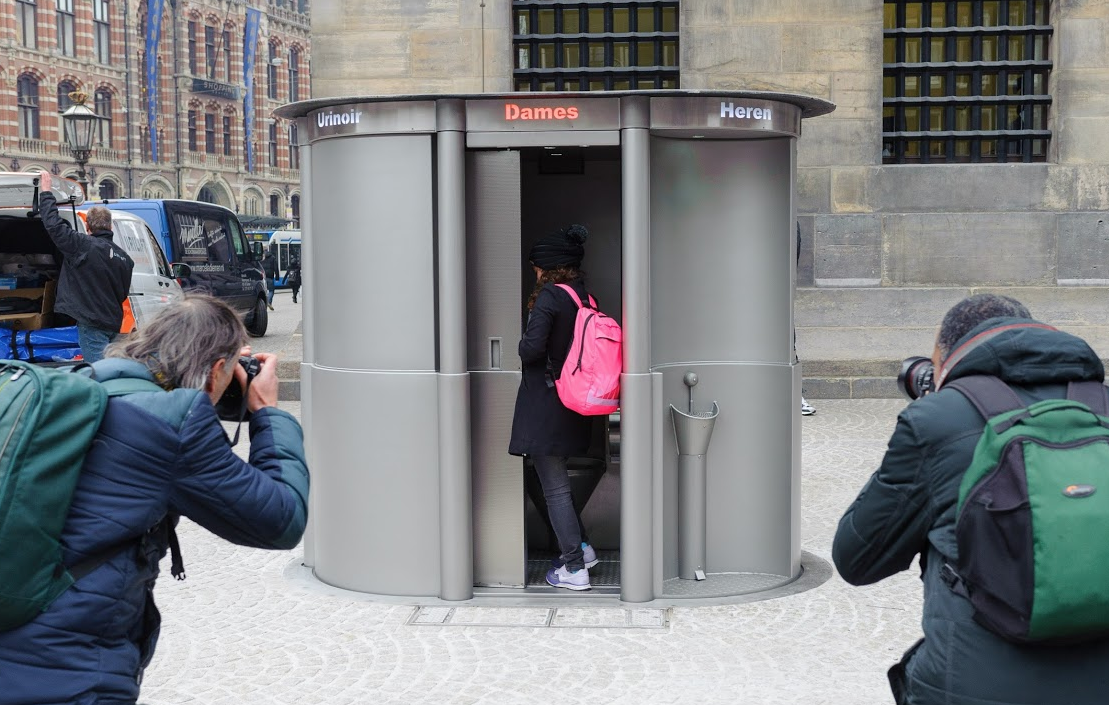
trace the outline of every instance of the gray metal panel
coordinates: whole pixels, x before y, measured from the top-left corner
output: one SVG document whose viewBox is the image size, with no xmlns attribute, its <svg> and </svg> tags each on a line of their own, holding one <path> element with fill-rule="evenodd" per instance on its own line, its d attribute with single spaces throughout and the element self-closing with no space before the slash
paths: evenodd
<svg viewBox="0 0 1109 705">
<path fill-rule="evenodd" d="M 700 379 L 694 390 L 696 411 L 708 410 L 715 400 L 721 409 L 707 454 L 707 560 L 709 572 L 755 572 L 794 576 L 799 568 L 799 480 L 795 421 L 799 400 L 794 393 L 794 366 L 758 364 L 686 364 L 655 368 L 664 375 L 664 402 L 684 407 L 688 404 L 688 388 L 681 382 L 685 372 L 694 371 Z M 665 438 L 665 484 L 666 578 L 677 576 L 677 475 L 678 457 L 672 428 Z"/>
<path fill-rule="evenodd" d="M 520 256 L 521 190 L 520 153 L 513 151 L 468 152 L 466 158 L 467 203 L 467 353 L 469 370 L 495 370 L 491 353 L 491 341 L 499 345 L 501 362 L 500 369 L 521 370 L 517 352 L 521 331 L 522 303 L 520 299 L 522 273 Z"/>
<path fill-rule="evenodd" d="M 475 585 L 521 587 L 526 585 L 526 549 L 525 545 L 523 467 L 521 458 L 507 454 L 515 401 L 521 378 L 520 372 L 471 372 L 470 377 L 471 421 L 471 462 L 473 482 L 474 522 L 474 581 Z"/>
<path fill-rule="evenodd" d="M 315 575 L 325 583 L 348 589 L 388 595 L 436 596 L 440 589 L 438 428 L 435 414 L 438 392 L 436 374 L 354 372 L 316 367 L 311 371 L 312 397 L 305 402 L 304 415 L 312 418 L 313 444 L 313 492 L 318 510 L 315 520 Z"/>
<path fill-rule="evenodd" d="M 467 354 L 470 373 L 471 465 L 473 506 L 474 582 L 479 585 L 524 587 L 526 580 L 523 472 L 521 460 L 508 454 L 515 400 L 521 377 L 518 345 L 521 332 L 520 192 L 521 184 L 519 152 L 467 152 Z"/>
<path fill-rule="evenodd" d="M 435 295 L 433 233 L 433 193 L 431 137 L 427 135 L 399 135 L 326 140 L 312 146 L 313 195 L 312 200 L 312 260 L 327 284 L 313 291 L 314 362 L 322 366 L 366 370 L 435 370 Z"/>
<path fill-rule="evenodd" d="M 792 361 L 791 312 L 793 289 L 791 247 L 795 238 L 791 196 L 793 188 L 792 138 L 738 141 L 679 140 L 651 137 L 651 352 L 653 365 L 684 361 L 743 361 L 788 363 Z"/>
<path fill-rule="evenodd" d="M 467 147 L 474 149 L 493 148 L 554 147 L 565 146 L 614 146 L 620 144 L 620 132 L 616 130 L 608 131 L 573 131 L 561 132 L 555 131 L 533 132 L 469 132 L 466 137 Z"/>
</svg>

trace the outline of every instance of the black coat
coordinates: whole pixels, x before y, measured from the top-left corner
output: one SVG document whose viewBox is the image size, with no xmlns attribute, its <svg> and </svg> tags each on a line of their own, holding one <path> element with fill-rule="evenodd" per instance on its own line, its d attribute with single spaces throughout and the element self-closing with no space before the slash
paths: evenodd
<svg viewBox="0 0 1109 705">
<path fill-rule="evenodd" d="M 522 379 L 516 402 L 509 451 L 512 455 L 545 456 L 585 456 L 590 446 L 592 420 L 564 407 L 552 383 L 559 375 L 572 339 L 577 307 L 569 294 L 552 284 L 546 284 L 538 294 L 519 345 L 519 353 L 522 364 Z M 579 279 L 570 283 L 583 301 L 587 300 L 584 283 Z M 552 372 L 548 376 L 548 358 Z"/>
<path fill-rule="evenodd" d="M 47 233 L 63 256 L 63 260 L 54 309 L 75 319 L 78 323 L 113 332 L 119 332 L 123 318 L 122 304 L 128 295 L 134 262 L 125 251 L 112 242 L 112 231 L 96 232 L 90 236 L 79 233 L 59 216 L 55 198 L 50 191 L 43 191 L 39 198 L 42 223 Z"/>
<path fill-rule="evenodd" d="M 954 526 L 960 483 L 986 422 L 958 391 L 944 388 L 910 403 L 901 413 L 882 463 L 840 521 L 831 553 L 840 575 L 852 585 L 871 584 L 909 568 L 915 556 L 920 556 L 924 596 L 922 624 L 925 640 L 907 663 L 907 702 L 917 705 L 1102 705 L 1109 690 L 1109 639 L 1070 647 L 1016 646 L 976 624 L 970 602 L 951 591 L 939 576 L 944 563 L 958 560 Z M 1097 354 L 1082 340 L 1066 333 L 1040 329 L 1020 329 L 1003 333 L 973 351 L 952 370 L 948 380 L 975 374 L 995 375 L 1010 383 L 1027 404 L 1040 399 L 1065 397 L 1067 381 L 1102 380 L 1105 372 Z M 1021 319 L 992 319 L 970 332 L 963 340 L 983 330 Z"/>
</svg>

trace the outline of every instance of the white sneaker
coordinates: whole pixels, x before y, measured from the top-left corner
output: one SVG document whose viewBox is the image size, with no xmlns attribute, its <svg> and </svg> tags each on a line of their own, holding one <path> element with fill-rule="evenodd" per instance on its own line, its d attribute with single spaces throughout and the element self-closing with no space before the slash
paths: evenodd
<svg viewBox="0 0 1109 705">
<path fill-rule="evenodd" d="M 595 567 L 599 562 L 599 560 L 594 549 L 590 544 L 583 542 L 582 545 L 583 553 L 584 567 L 587 569 Z"/>
<path fill-rule="evenodd" d="M 576 591 L 582 591 L 591 589 L 589 579 L 588 569 L 583 569 L 570 573 L 564 565 L 560 567 L 549 570 L 546 575 L 546 580 L 551 586 L 565 588 Z"/>
<path fill-rule="evenodd" d="M 803 396 L 801 402 L 801 414 L 804 416 L 814 415 L 816 412 L 816 408 L 809 404 Z"/>
</svg>

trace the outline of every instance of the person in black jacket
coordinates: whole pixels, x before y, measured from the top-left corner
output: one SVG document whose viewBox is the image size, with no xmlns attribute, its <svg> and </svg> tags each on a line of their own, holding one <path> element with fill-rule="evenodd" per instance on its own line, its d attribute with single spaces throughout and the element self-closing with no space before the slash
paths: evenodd
<svg viewBox="0 0 1109 705">
<path fill-rule="evenodd" d="M 302 284 L 301 262 L 298 257 L 294 257 L 291 261 L 288 269 L 286 273 L 286 281 L 292 289 L 292 301 L 296 303 Z"/>
<path fill-rule="evenodd" d="M 913 401 L 900 414 L 883 461 L 840 521 L 831 553 L 840 576 L 853 585 L 869 585 L 908 569 L 918 555 L 924 591 L 923 638 L 909 649 L 900 663 L 890 669 L 889 678 L 896 702 L 917 705 L 1089 705 L 1105 703 L 1109 686 L 1109 639 L 1068 646 L 1020 645 L 1004 640 L 975 621 L 973 604 L 950 588 L 941 574 L 945 563 L 957 564 L 956 510 L 960 485 L 986 421 L 960 392 L 941 383 L 938 390 Z M 981 293 L 957 304 L 944 316 L 933 354 L 937 382 L 948 382 L 973 375 L 993 375 L 1008 383 L 1025 403 L 1066 397 L 1068 382 L 1104 381 L 1104 368 L 1098 355 L 1084 340 L 1049 327 L 1024 327 L 1003 329 L 953 364 L 945 379 L 941 372 L 951 353 L 979 334 L 1017 324 L 1034 323 L 1026 307 L 1009 297 Z"/>
<path fill-rule="evenodd" d="M 105 348 L 119 333 L 123 319 L 123 303 L 128 295 L 134 263 L 130 256 L 112 241 L 112 225 L 111 210 L 101 207 L 90 208 L 87 215 L 88 236 L 80 234 L 59 215 L 56 200 L 51 190 L 51 175 L 43 171 L 40 175 L 39 207 L 44 228 L 63 256 L 54 310 L 71 317 L 77 322 L 78 338 L 84 361 L 91 363 L 103 358 Z"/>
<path fill-rule="evenodd" d="M 267 292 L 267 303 L 269 310 L 274 310 L 272 304 L 275 291 L 275 282 L 279 273 L 276 258 L 271 250 L 267 249 L 261 261 L 261 265 L 266 278 Z"/>
<path fill-rule="evenodd" d="M 566 358 L 572 338 L 577 306 L 568 293 L 555 286 L 562 283 L 572 286 L 582 301 L 589 300 L 580 269 L 588 231 L 582 225 L 573 226 L 543 238 L 534 245 L 528 257 L 538 278 L 528 304 L 529 316 L 518 348 L 522 364 L 522 379 L 515 406 L 509 452 L 532 457 L 542 487 L 551 523 L 559 544 L 561 565 L 550 570 L 545 578 L 550 585 L 575 590 L 590 589 L 588 569 L 597 563 L 595 552 L 583 539 L 580 519 L 573 505 L 567 465 L 568 457 L 584 455 L 589 449 L 591 438 L 591 420 L 563 406 L 553 385 Z"/>
</svg>

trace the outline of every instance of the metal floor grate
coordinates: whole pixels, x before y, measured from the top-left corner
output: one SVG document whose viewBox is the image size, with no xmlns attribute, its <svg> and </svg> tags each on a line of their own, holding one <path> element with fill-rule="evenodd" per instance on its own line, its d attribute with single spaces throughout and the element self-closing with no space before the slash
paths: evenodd
<svg viewBox="0 0 1109 705">
<path fill-rule="evenodd" d="M 649 608 L 507 607 L 475 607 L 469 606 L 453 607 L 425 606 L 416 607 L 404 624 L 408 626 L 554 628 L 647 629 L 668 629 L 670 622 L 670 609 Z"/>
<path fill-rule="evenodd" d="M 620 564 L 618 551 L 603 551 L 596 551 L 599 563 L 589 570 L 590 583 L 593 588 L 619 587 L 620 582 Z M 549 587 L 545 578 L 547 571 L 553 566 L 553 562 L 560 556 L 554 552 L 531 550 L 529 554 L 526 579 L 528 587 Z"/>
</svg>

